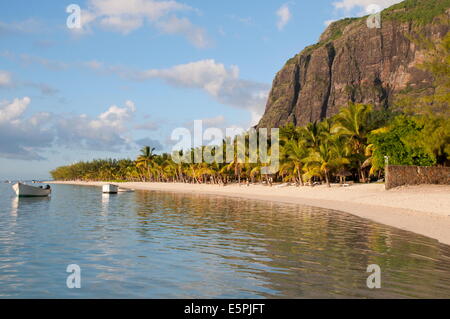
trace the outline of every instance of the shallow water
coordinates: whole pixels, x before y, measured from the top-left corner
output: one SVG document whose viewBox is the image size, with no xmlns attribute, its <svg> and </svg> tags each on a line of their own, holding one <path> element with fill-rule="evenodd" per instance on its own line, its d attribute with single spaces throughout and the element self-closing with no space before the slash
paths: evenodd
<svg viewBox="0 0 450 319">
<path fill-rule="evenodd" d="M 0 184 L 0 297 L 7 298 L 272 298 L 450 298 L 450 246 L 443 245 L 432 239 L 372 222 L 347 214 L 324 209 L 213 196 L 202 196 L 157 192 L 139 192 L 114 195 L 102 195 L 100 188 L 63 185 L 54 185 L 51 199 L 15 198 L 8 184 Z M 378 264 L 382 271 L 382 289 L 371 290 L 366 287 L 367 267 L 371 264 Z M 78 264 L 81 269 L 81 289 L 69 289 L 66 284 L 68 264 Z"/>
</svg>

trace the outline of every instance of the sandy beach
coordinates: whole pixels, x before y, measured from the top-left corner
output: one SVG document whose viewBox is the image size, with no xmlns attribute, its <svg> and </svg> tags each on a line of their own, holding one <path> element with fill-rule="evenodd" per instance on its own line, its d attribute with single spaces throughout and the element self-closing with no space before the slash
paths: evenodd
<svg viewBox="0 0 450 319">
<path fill-rule="evenodd" d="M 297 204 L 320 207 L 345 212 L 380 223 L 416 233 L 433 238 L 445 244 L 450 245 L 450 186 L 442 185 L 427 185 L 403 187 L 386 191 L 383 184 L 369 184 L 353 185 L 349 187 L 342 187 L 335 185 L 330 188 L 325 186 L 307 187 L 284 187 L 256 185 L 229 185 L 225 186 L 169 183 L 120 183 L 120 187 L 141 190 L 177 192 L 212 195 L 218 195 Z M 100 186 L 106 183 L 98 182 L 50 182 L 56 184 L 65 184 L 91 186 Z"/>
</svg>

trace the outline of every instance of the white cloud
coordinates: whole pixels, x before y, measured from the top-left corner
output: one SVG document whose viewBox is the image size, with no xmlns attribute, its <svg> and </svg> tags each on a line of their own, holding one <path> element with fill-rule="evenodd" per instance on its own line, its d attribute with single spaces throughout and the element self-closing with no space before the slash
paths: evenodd
<svg viewBox="0 0 450 319">
<path fill-rule="evenodd" d="M 188 88 L 201 89 L 221 103 L 250 111 L 252 118 L 252 125 L 258 122 L 263 113 L 270 88 L 270 84 L 241 79 L 239 73 L 239 68 L 233 65 L 228 67 L 211 59 L 203 60 L 175 66 L 165 69 L 136 70 L 120 66 L 109 66 L 99 61 L 91 61 L 75 63 L 73 65 L 34 56 L 24 55 L 17 56 L 7 51 L 3 51 L 0 55 L 19 62 L 37 63 L 53 70 L 59 70 L 66 69 L 70 67 L 84 67 L 94 71 L 100 74 L 115 74 L 127 80 L 138 81 L 143 81 L 156 78 L 162 79 L 171 85 L 178 87 Z M 44 94 L 49 94 L 58 90 L 51 90 L 41 85 L 35 87 L 40 88 Z"/>
<path fill-rule="evenodd" d="M 28 87 L 34 88 L 39 90 L 43 95 L 48 95 L 46 96 L 53 95 L 59 93 L 59 90 L 49 85 L 44 83 L 28 82 L 22 82 L 21 85 Z"/>
<path fill-rule="evenodd" d="M 210 94 L 215 96 L 218 95 L 221 88 L 226 80 L 231 79 L 237 79 L 239 76 L 239 67 L 233 66 L 227 69 L 223 64 L 219 63 L 212 59 L 208 59 L 175 66 L 167 69 L 151 69 L 138 73 L 138 77 L 143 79 L 154 78 L 162 78 L 174 85 L 185 87 L 198 88 L 202 88 Z"/>
<path fill-rule="evenodd" d="M 347 13 L 350 13 L 353 9 L 357 9 L 362 10 L 357 14 L 362 15 L 368 14 L 367 8 L 372 5 L 376 5 L 383 9 L 398 3 L 402 2 L 404 0 L 342 0 L 333 3 L 334 7 L 339 10 L 343 10 Z"/>
<path fill-rule="evenodd" d="M 22 64 L 24 66 L 35 65 L 39 65 L 50 70 L 55 71 L 59 71 L 68 69 L 71 66 L 67 63 L 66 63 L 37 56 L 26 54 L 16 54 L 8 50 L 0 51 L 0 56 L 5 58 L 11 61 Z"/>
<path fill-rule="evenodd" d="M 14 120 L 18 118 L 27 108 L 31 101 L 30 97 L 25 97 L 21 99 L 18 98 L 14 99 L 11 103 L 8 101 L 4 101 L 0 103 L 0 123 Z"/>
<path fill-rule="evenodd" d="M 140 28 L 143 24 L 143 23 L 142 19 L 138 19 L 134 18 L 118 16 L 109 16 L 100 20 L 100 24 L 104 27 L 125 34 L 127 34 L 136 29 Z"/>
<path fill-rule="evenodd" d="M 341 0 L 332 3 L 339 17 L 338 19 L 332 19 L 324 21 L 324 25 L 328 27 L 331 23 L 340 19 L 351 16 L 363 16 L 375 13 L 393 5 L 401 2 L 404 0 Z"/>
<path fill-rule="evenodd" d="M 155 131 L 159 129 L 160 127 L 159 123 L 152 121 L 148 121 L 146 122 L 141 124 L 135 125 L 135 127 L 134 128 L 138 130 L 149 131 Z"/>
<path fill-rule="evenodd" d="M 39 82 L 23 81 L 19 81 L 14 77 L 12 73 L 8 72 L 9 71 L 0 70 L 0 88 L 10 88 L 25 87 L 29 87 L 40 90 L 42 94 L 47 95 L 53 95 L 59 92 L 58 90 L 47 84 Z"/>
<path fill-rule="evenodd" d="M 0 56 L 12 61 L 22 64 L 23 66 L 27 66 L 37 64 L 35 65 L 40 65 L 50 70 L 56 71 L 68 69 L 69 65 L 66 63 L 61 62 L 40 57 L 26 54 L 16 54 L 8 50 L 0 51 Z"/>
<path fill-rule="evenodd" d="M 252 124 L 258 122 L 263 113 L 270 87 L 268 84 L 240 79 L 238 66 L 231 66 L 227 68 L 224 64 L 218 63 L 212 59 L 208 59 L 176 66 L 166 69 L 152 69 L 144 71 L 136 71 L 120 68 L 110 68 L 110 71 L 116 73 L 120 76 L 128 79 L 140 81 L 156 78 L 163 79 L 171 85 L 178 87 L 201 89 L 221 103 L 249 111 L 252 117 Z"/>
<path fill-rule="evenodd" d="M 176 17 L 174 13 L 179 13 L 195 11 L 192 7 L 173 0 L 155 1 L 157 0 L 89 0 L 87 9 L 81 11 L 81 29 L 71 29 L 77 33 L 84 33 L 92 31 L 92 25 L 96 24 L 105 29 L 126 34 L 142 27 L 147 23 L 154 26 L 163 33 L 168 34 L 179 34 L 184 36 L 193 44 L 198 47 L 207 47 L 208 41 L 205 30 L 192 24 L 189 19 Z"/>
<path fill-rule="evenodd" d="M 136 110 L 135 105 L 132 101 L 126 101 L 124 107 L 120 107 L 116 105 L 110 106 L 107 111 L 103 112 L 95 118 L 91 118 L 85 114 L 70 116 L 60 116 L 56 119 L 57 143 L 67 147 L 71 146 L 92 149 L 110 151 L 118 151 L 123 147 L 128 145 L 133 142 L 127 134 L 128 130 L 127 125 L 131 119 L 133 114 Z"/>
<path fill-rule="evenodd" d="M 69 66 L 68 64 L 43 58 L 29 55 L 27 54 L 21 54 L 19 57 L 20 62 L 25 65 L 36 64 L 38 64 L 48 69 L 53 70 L 63 70 L 68 68 Z"/>
<path fill-rule="evenodd" d="M 206 118 L 202 119 L 203 124 L 208 127 L 217 127 L 223 125 L 225 122 L 225 117 L 222 115 L 221 115 L 214 117 L 210 118 Z"/>
<path fill-rule="evenodd" d="M 229 67 L 217 62 L 213 59 L 208 59 L 179 65 L 164 69 L 152 69 L 140 71 L 118 66 L 106 66 L 99 62 L 95 64 L 95 67 L 85 64 L 85 66 L 102 74 L 115 74 L 127 80 L 138 81 L 144 81 L 152 79 L 162 79 L 172 86 L 185 88 L 200 89 L 204 91 L 218 101 L 223 104 L 249 111 L 252 118 L 252 125 L 257 123 L 264 112 L 264 108 L 267 100 L 270 85 L 263 83 L 241 79 L 238 67 L 233 65 Z"/>
<path fill-rule="evenodd" d="M 27 110 L 31 102 L 30 97 L 17 98 L 12 101 L 0 101 L 0 157 L 13 159 L 36 160 L 42 160 L 41 151 L 51 147 L 56 144 L 67 148 L 97 150 L 113 152 L 136 146 L 130 134 L 129 126 L 132 122 L 136 107 L 132 101 L 126 101 L 123 107 L 112 105 L 104 112 L 95 117 L 91 117 L 85 114 L 78 115 L 56 114 L 42 112 L 26 116 Z"/>
<path fill-rule="evenodd" d="M 201 48 L 205 48 L 209 45 L 209 41 L 206 34 L 205 30 L 192 24 L 187 18 L 178 18 L 173 16 L 166 20 L 156 23 L 160 30 L 167 34 L 179 34 L 183 35 L 193 44 L 197 47 Z"/>
<path fill-rule="evenodd" d="M 36 160 L 44 159 L 37 153 L 40 149 L 51 146 L 53 139 L 53 135 L 50 128 L 48 128 L 47 124 L 50 117 L 49 113 L 38 113 L 25 119 L 24 114 L 31 102 L 31 98 L 25 97 L 15 99 L 11 102 L 7 101 L 0 102 L 0 157 L 13 159 Z"/>
<path fill-rule="evenodd" d="M 103 63 L 95 60 L 91 60 L 93 61 L 84 62 L 83 64 L 84 66 L 94 70 L 98 70 L 102 68 L 103 67 Z"/>
<path fill-rule="evenodd" d="M 0 70 L 0 87 L 8 87 L 12 85 L 12 78 L 11 73 L 3 70 Z"/>
<path fill-rule="evenodd" d="M 292 17 L 288 4 L 284 4 L 277 10 L 276 14 L 278 17 L 277 28 L 280 30 L 284 29 L 284 28 L 290 20 Z"/>
<path fill-rule="evenodd" d="M 3 35 L 11 35 L 25 33 L 35 33 L 43 30 L 42 24 L 38 21 L 34 19 L 26 19 L 28 20 L 20 21 L 15 21 L 6 23 L 1 21 L 0 22 L 0 36 Z"/>
</svg>

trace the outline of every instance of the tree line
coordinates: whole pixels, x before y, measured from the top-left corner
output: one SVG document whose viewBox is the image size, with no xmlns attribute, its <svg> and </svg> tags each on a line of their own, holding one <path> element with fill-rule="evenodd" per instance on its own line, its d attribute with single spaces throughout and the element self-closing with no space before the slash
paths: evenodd
<svg viewBox="0 0 450 319">
<path fill-rule="evenodd" d="M 50 173 L 55 180 L 162 182 L 201 183 L 223 184 L 233 182 L 266 182 L 270 181 L 291 182 L 300 185 L 319 183 L 343 182 L 347 180 L 365 182 L 382 179 L 387 155 L 390 164 L 427 166 L 438 165 L 450 165 L 450 122 L 448 117 L 430 114 L 422 115 L 409 115 L 376 110 L 371 105 L 359 104 L 350 104 L 334 117 L 300 127 L 290 124 L 280 129 L 280 166 L 276 173 L 269 175 L 261 175 L 261 169 L 269 164 L 239 161 L 237 157 L 237 137 L 234 141 L 235 150 L 234 159 L 231 163 L 186 163 L 175 163 L 170 154 L 155 154 L 154 149 L 148 146 L 142 148 L 141 153 L 135 160 L 127 159 L 118 160 L 112 159 L 81 162 L 57 168 Z M 204 147 L 189 149 L 191 160 L 196 152 L 202 152 Z M 244 157 L 249 158 L 248 147 Z M 248 146 L 248 135 L 245 140 Z"/>
</svg>

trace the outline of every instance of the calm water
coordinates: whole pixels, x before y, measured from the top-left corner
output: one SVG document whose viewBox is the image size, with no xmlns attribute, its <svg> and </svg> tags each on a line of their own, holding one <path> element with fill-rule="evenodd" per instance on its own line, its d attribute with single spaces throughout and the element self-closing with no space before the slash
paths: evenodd
<svg viewBox="0 0 450 319">
<path fill-rule="evenodd" d="M 51 199 L 15 199 L 9 184 L 0 184 L 0 297 L 77 298 L 307 298 L 325 297 L 330 298 L 354 297 L 375 298 L 395 297 L 406 298 L 427 297 L 450 298 L 450 247 L 428 238 L 374 223 L 346 214 L 328 210 L 293 205 L 273 204 L 232 198 L 195 196 L 156 192 L 136 192 L 109 196 L 101 194 L 100 188 L 56 185 Z M 374 291 L 366 288 L 366 269 L 369 264 L 379 264 L 382 270 L 382 289 Z M 66 266 L 77 263 L 81 268 L 81 289 L 68 289 L 66 285 Z"/>
</svg>

